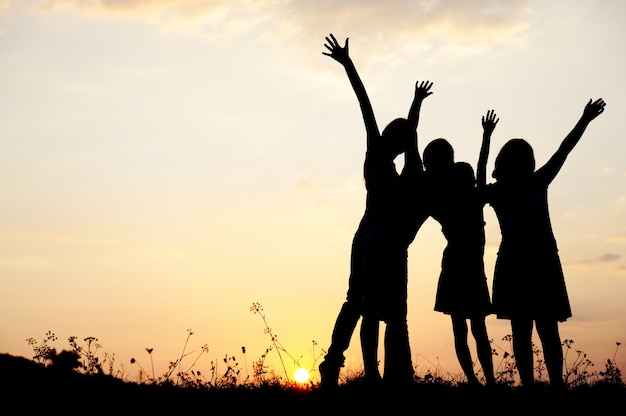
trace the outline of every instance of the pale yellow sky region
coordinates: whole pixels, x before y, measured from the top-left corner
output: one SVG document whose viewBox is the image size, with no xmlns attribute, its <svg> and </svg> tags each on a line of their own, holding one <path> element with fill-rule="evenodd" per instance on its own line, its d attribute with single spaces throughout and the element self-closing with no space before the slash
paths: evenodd
<svg viewBox="0 0 626 416">
<path fill-rule="evenodd" d="M 407 114 L 416 80 L 431 80 L 433 94 L 424 102 L 418 131 L 421 149 L 438 136 L 450 140 L 457 159 L 476 165 L 482 129 L 480 117 L 493 108 L 501 119 L 493 135 L 489 172 L 498 149 L 511 137 L 524 137 L 534 147 L 538 165 L 545 162 L 577 121 L 588 99 L 604 98 L 607 111 L 593 121 L 550 189 L 550 209 L 574 316 L 560 326 L 561 335 L 590 358 L 599 372 L 616 351 L 616 342 L 626 342 L 626 148 L 621 137 L 626 102 L 625 3 L 617 0 L 349 1 L 0 0 L 0 297 L 0 352 L 33 357 L 26 338 L 42 340 L 48 330 L 57 334 L 56 349 L 68 348 L 67 337 L 95 337 L 129 378 L 137 374 L 131 356 L 146 369 L 150 358 L 144 348 L 152 348 L 156 372 L 165 373 L 170 362 L 178 358 L 191 328 L 187 352 L 199 353 L 205 344 L 209 351 L 195 364 L 205 372 L 228 354 L 251 366 L 272 344 L 261 318 L 249 310 L 255 301 L 262 305 L 269 325 L 289 355 L 282 355 L 289 373 L 298 365 L 315 370 L 347 290 L 351 241 L 364 209 L 365 191 L 362 178 L 365 132 L 358 104 L 342 67 L 322 54 L 325 35 L 350 39 L 350 53 L 369 93 L 380 128 Z M 409 328 L 413 359 L 418 375 L 430 369 L 460 377 L 449 317 L 432 310 L 444 240 L 438 225 L 429 219 L 409 249 Z M 490 286 L 500 236 L 496 216 L 488 205 L 485 209 L 487 240 L 485 263 Z M 489 316 L 486 323 L 495 346 L 510 349 L 502 338 L 510 333 L 509 322 Z M 347 373 L 362 368 L 357 332 L 347 353 Z M 268 365 L 281 376 L 282 368 L 275 349 L 268 354 Z M 616 363 L 624 370 L 626 354 L 619 349 Z"/>
</svg>

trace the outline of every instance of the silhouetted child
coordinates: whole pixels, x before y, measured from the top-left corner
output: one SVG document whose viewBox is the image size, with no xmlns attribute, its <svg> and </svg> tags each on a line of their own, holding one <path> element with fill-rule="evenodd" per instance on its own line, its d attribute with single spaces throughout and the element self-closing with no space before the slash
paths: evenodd
<svg viewBox="0 0 626 416">
<path fill-rule="evenodd" d="M 535 171 L 535 160 L 532 147 L 523 139 L 512 139 L 503 146 L 496 159 L 493 175 L 497 182 L 485 186 L 487 202 L 493 207 L 499 222 L 501 233 L 501 241 L 495 266 L 493 286 L 493 306 L 498 318 L 511 320 L 513 351 L 522 386 L 531 387 L 534 383 L 532 336 L 534 324 L 540 339 L 551 388 L 558 390 L 565 388 L 563 378 L 563 355 L 558 323 L 566 321 L 572 315 L 556 241 L 553 232 L 549 215 L 547 189 L 560 170 L 569 154 L 581 138 L 588 124 L 604 111 L 605 103 L 601 98 L 587 103 L 580 119 L 549 160 L 540 168 Z"/>
<path fill-rule="evenodd" d="M 345 361 L 344 353 L 347 349 L 358 320 L 362 317 L 360 336 L 366 379 L 380 382 L 381 378 L 378 368 L 378 349 L 379 323 L 382 319 L 386 324 L 385 337 L 385 364 L 384 379 L 393 382 L 413 381 L 414 374 L 409 345 L 407 321 L 407 257 L 408 247 L 421 223 L 415 214 L 409 219 L 409 197 L 408 186 L 413 186 L 422 169 L 421 164 L 416 164 L 413 155 L 408 155 L 402 175 L 398 174 L 394 162 L 395 158 L 416 142 L 416 131 L 418 115 L 422 100 L 430 94 L 431 83 L 416 84 L 415 96 L 407 119 L 398 118 L 389 123 L 380 134 L 369 98 L 348 52 L 348 38 L 342 48 L 332 34 L 326 40 L 325 46 L 329 52 L 322 52 L 343 66 L 359 101 L 366 131 L 367 146 L 364 164 L 364 176 L 367 193 L 365 212 L 353 239 L 347 295 L 335 323 L 329 348 L 323 362 L 319 366 L 322 387 L 336 386 L 341 368 Z"/>
<path fill-rule="evenodd" d="M 425 148 L 424 153 L 428 191 L 428 212 L 440 224 L 447 243 L 443 253 L 434 309 L 451 316 L 456 354 L 462 369 L 470 385 L 481 385 L 475 373 L 468 342 L 468 319 L 476 343 L 477 353 L 487 385 L 492 387 L 496 384 L 494 374 L 491 348 L 485 321 L 486 316 L 493 312 L 484 267 L 485 225 L 483 211 L 485 202 L 477 191 L 473 168 L 466 162 L 454 162 L 454 153 L 452 147 L 446 139 L 435 139 Z M 486 166 L 488 150 L 483 146 L 489 143 L 489 139 L 498 121 L 493 111 L 489 111 L 482 119 L 484 137 L 477 168 L 478 185 L 484 187 L 486 180 Z"/>
</svg>

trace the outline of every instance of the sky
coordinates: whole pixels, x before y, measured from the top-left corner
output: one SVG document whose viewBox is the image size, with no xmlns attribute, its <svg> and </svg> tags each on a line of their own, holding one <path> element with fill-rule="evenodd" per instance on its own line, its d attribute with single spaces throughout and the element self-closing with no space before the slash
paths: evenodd
<svg viewBox="0 0 626 416">
<path fill-rule="evenodd" d="M 538 166 L 548 159 L 580 117 L 588 99 L 604 98 L 607 110 L 592 122 L 549 190 L 551 216 L 574 316 L 560 325 L 560 333 L 602 370 L 608 358 L 626 369 L 626 353 L 615 344 L 626 341 L 626 155 L 622 134 L 626 100 L 625 3 L 619 0 L 403 1 L 207 0 L 0 0 L 0 352 L 32 358 L 28 337 L 42 342 L 49 330 L 57 336 L 56 349 L 69 349 L 68 337 L 97 337 L 101 352 L 115 356 L 114 367 L 130 379 L 153 359 L 157 377 L 182 355 L 207 374 L 213 361 L 224 368 L 224 356 L 235 356 L 244 375 L 272 344 L 272 333 L 283 348 L 269 351 L 266 363 L 279 376 L 300 366 L 314 371 L 330 341 L 332 327 L 347 290 L 351 241 L 364 210 L 365 192 L 362 171 L 366 137 L 359 106 L 342 67 L 324 53 L 324 37 L 332 32 L 341 43 L 350 37 L 349 50 L 370 97 L 380 130 L 394 118 L 407 115 L 416 81 L 433 81 L 432 94 L 424 101 L 418 130 L 420 151 L 431 140 L 443 136 L 455 147 L 455 158 L 476 165 L 482 132 L 481 116 L 492 108 L 500 119 L 492 138 L 489 173 L 498 150 L 509 138 L 523 137 L 533 145 Z M 439 226 L 429 218 L 409 249 L 409 328 L 413 362 L 419 375 L 427 371 L 458 377 L 461 372 L 455 356 L 450 317 L 432 310 L 444 241 Z M 485 263 L 490 288 L 500 234 L 493 210 L 487 205 Z M 487 317 L 487 328 L 497 351 L 509 350 L 510 321 Z M 345 375 L 363 368 L 357 332 L 346 355 Z M 257 302 L 263 315 L 250 311 Z M 493 358 L 498 368 L 502 355 Z"/>
</svg>

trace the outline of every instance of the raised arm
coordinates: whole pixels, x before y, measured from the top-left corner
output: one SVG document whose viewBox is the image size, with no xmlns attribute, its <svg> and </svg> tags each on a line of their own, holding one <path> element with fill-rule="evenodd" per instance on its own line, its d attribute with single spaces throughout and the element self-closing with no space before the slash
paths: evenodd
<svg viewBox="0 0 626 416">
<path fill-rule="evenodd" d="M 417 81 L 415 85 L 415 89 L 414 98 L 411 106 L 409 112 L 407 119 L 412 127 L 413 129 L 417 129 L 418 124 L 419 120 L 419 115 L 422 103 L 424 99 L 432 94 L 430 90 L 433 84 L 432 82 L 428 81 L 423 81 L 421 82 Z"/>
<path fill-rule="evenodd" d="M 601 97 L 595 101 L 589 100 L 584 109 L 581 117 L 569 134 L 565 138 L 557 150 L 544 166 L 538 169 L 537 173 L 543 176 L 545 180 L 549 183 L 554 179 L 562 167 L 568 155 L 579 141 L 590 122 L 603 113 L 606 104 Z"/>
<path fill-rule="evenodd" d="M 414 98 L 411 105 L 407 119 L 411 128 L 416 132 L 422 103 L 425 98 L 432 94 L 430 90 L 433 84 L 431 81 L 416 81 L 415 88 Z M 419 153 L 418 144 L 418 136 L 417 133 L 411 137 L 412 143 L 408 143 L 405 154 L 405 164 L 403 170 L 403 174 L 417 173 L 423 171 L 422 161 Z"/>
<path fill-rule="evenodd" d="M 381 136 L 377 125 L 371 103 L 367 94 L 365 88 L 349 55 L 349 38 L 346 38 L 344 47 L 340 46 L 333 34 L 326 38 L 326 44 L 324 45 L 329 52 L 321 52 L 325 55 L 334 59 L 343 66 L 347 74 L 349 80 L 357 96 L 363 117 L 367 135 L 367 147 L 369 150 L 372 140 Z"/>
<path fill-rule="evenodd" d="M 481 187 L 486 185 L 486 168 L 490 145 L 491 136 L 499 120 L 496 116 L 494 110 L 488 110 L 485 116 L 482 117 L 483 134 L 481 148 L 480 150 L 477 168 L 477 186 Z"/>
</svg>

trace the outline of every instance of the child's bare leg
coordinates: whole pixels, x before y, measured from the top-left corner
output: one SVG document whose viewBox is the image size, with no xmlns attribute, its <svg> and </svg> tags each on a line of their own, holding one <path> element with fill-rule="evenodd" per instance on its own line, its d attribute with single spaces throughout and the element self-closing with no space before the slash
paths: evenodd
<svg viewBox="0 0 626 416">
<path fill-rule="evenodd" d="M 405 317 L 398 317 L 400 318 L 390 320 L 386 322 L 385 335 L 385 355 L 384 372 L 383 379 L 391 384 L 406 384 L 414 381 L 414 369 L 412 363 L 408 333 L 408 325 Z"/>
<path fill-rule="evenodd" d="M 564 387 L 563 374 L 563 355 L 561 341 L 558 329 L 558 324 L 556 320 L 537 320 L 537 331 L 541 341 L 545 361 L 550 381 L 550 389 L 559 389 Z"/>
<path fill-rule="evenodd" d="M 470 319 L 472 333 L 475 339 L 477 348 L 477 353 L 485 378 L 487 386 L 494 386 L 496 383 L 494 373 L 492 352 L 491 345 L 489 340 L 484 317 Z"/>
<path fill-rule="evenodd" d="M 471 355 L 467 341 L 468 331 L 466 319 L 467 318 L 454 315 L 451 315 L 452 321 L 455 348 L 457 357 L 469 384 L 475 385 L 480 384 L 474 372 Z"/>
<path fill-rule="evenodd" d="M 521 319 L 517 318 L 511 320 L 513 348 L 513 353 L 520 378 L 522 386 L 527 387 L 532 387 L 534 383 L 533 354 L 532 347 L 532 335 L 533 323 L 532 319 Z"/>
</svg>

